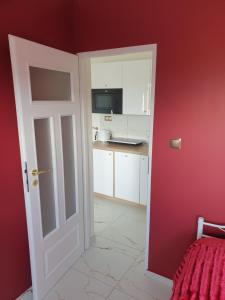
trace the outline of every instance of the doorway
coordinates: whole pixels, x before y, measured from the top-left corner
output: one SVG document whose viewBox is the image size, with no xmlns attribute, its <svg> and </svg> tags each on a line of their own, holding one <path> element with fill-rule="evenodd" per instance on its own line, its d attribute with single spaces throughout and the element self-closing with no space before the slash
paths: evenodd
<svg viewBox="0 0 225 300">
<path fill-rule="evenodd" d="M 79 54 L 80 63 L 82 110 L 84 132 L 83 149 L 87 149 L 84 161 L 85 201 L 85 247 L 89 249 L 91 238 L 101 236 L 116 243 L 138 248 L 143 250 L 144 256 L 144 265 L 143 272 L 147 271 L 148 267 L 149 241 L 150 215 L 150 196 L 152 141 L 154 112 L 154 99 L 155 83 L 156 61 L 156 45 L 142 46 L 84 53 Z M 149 102 L 143 105 L 143 98 L 141 98 L 140 103 L 133 107 L 125 104 L 123 105 L 128 111 L 126 115 L 106 114 L 99 116 L 96 114 L 92 115 L 93 98 L 91 92 L 93 88 L 97 89 L 103 87 L 99 78 L 93 80 L 93 73 L 98 76 L 101 69 L 101 67 L 93 71 L 93 63 L 109 63 L 112 75 L 124 61 L 127 65 L 128 75 L 134 64 L 133 69 L 137 71 L 141 61 L 150 58 L 151 61 L 149 69 L 151 75 L 149 80 L 150 88 L 147 96 Z M 111 144 L 107 146 L 103 149 L 96 144 L 93 150 L 93 140 L 95 140 L 99 129 L 107 130 L 111 129 L 113 136 L 144 141 L 144 144 L 149 143 L 147 146 L 147 152 L 141 154 L 144 162 L 141 161 L 138 153 L 127 153 L 123 150 L 114 151 L 115 145 Z M 138 128 L 137 122 L 142 121 L 146 117 L 148 130 L 147 136 L 142 130 L 142 136 L 134 133 L 132 129 L 124 134 L 115 131 L 114 125 L 119 127 L 119 131 L 123 131 L 124 127 L 123 118 L 127 120 L 130 119 L 130 125 L 133 119 Z M 124 216 L 130 216 L 139 220 L 142 225 L 135 233 L 131 230 L 131 236 L 127 235 L 124 228 L 130 229 L 132 224 L 123 223 Z M 147 187 L 144 192 L 146 200 L 142 204 L 143 196 L 140 197 L 140 186 L 131 183 L 143 182 L 143 173 L 141 174 L 142 178 L 136 176 L 134 170 L 140 174 L 141 163 L 146 172 L 146 165 L 148 176 L 146 173 L 144 186 Z M 113 77 L 111 86 L 106 86 L 107 89 L 120 88 L 118 84 L 118 77 Z M 121 178 L 132 177 L 124 182 L 121 182 Z M 127 184 L 130 186 L 130 190 L 122 187 Z M 122 160 L 127 155 L 127 164 Z M 118 179 L 121 187 L 115 186 Z M 103 80 L 106 81 L 109 76 L 105 75 Z M 132 82 L 132 77 L 126 81 Z M 127 99 L 132 96 L 132 90 L 130 94 Z M 100 172 L 105 168 L 107 171 Z M 106 135 L 111 133 L 105 132 Z M 117 66 L 113 65 L 117 62 Z M 109 170 L 112 170 L 111 175 Z"/>
</svg>

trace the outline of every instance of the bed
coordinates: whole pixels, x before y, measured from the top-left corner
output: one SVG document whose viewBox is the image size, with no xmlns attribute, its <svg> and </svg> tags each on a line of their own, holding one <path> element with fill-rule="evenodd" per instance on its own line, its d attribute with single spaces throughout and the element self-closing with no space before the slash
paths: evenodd
<svg viewBox="0 0 225 300">
<path fill-rule="evenodd" d="M 174 278 L 173 293 L 171 300 L 225 300 L 225 230 L 225 226 L 220 225 L 207 222 L 201 216 L 198 220 L 197 239 L 188 249 L 179 268 L 178 269 Z M 205 229 L 207 229 L 207 234 L 205 234 Z"/>
</svg>

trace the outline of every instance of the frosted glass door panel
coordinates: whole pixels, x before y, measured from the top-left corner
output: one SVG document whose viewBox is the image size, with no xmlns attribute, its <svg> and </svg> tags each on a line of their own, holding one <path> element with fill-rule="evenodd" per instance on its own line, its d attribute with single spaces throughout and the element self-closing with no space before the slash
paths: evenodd
<svg viewBox="0 0 225 300">
<path fill-rule="evenodd" d="M 38 119 L 34 120 L 35 136 L 36 141 L 37 161 L 37 165 L 38 171 L 43 173 L 39 175 L 38 174 L 40 197 L 41 211 L 42 225 L 43 235 L 44 237 L 56 228 L 55 196 L 54 186 L 53 169 L 52 145 L 51 130 L 51 124 L 50 119 L 46 118 L 47 119 Z M 33 178 L 35 179 L 35 175 Z"/>
<path fill-rule="evenodd" d="M 71 101 L 71 90 L 70 73 L 59 71 L 51 70 L 35 67 L 29 66 L 30 74 L 31 89 L 32 97 L 32 101 Z"/>
<path fill-rule="evenodd" d="M 66 215 L 66 219 L 70 218 L 75 212 L 76 214 L 76 198 L 75 175 L 75 170 L 74 147 L 74 134 L 73 117 L 71 116 L 65 116 L 61 118 L 62 138 L 63 152 L 64 174 L 65 201 Z"/>
</svg>

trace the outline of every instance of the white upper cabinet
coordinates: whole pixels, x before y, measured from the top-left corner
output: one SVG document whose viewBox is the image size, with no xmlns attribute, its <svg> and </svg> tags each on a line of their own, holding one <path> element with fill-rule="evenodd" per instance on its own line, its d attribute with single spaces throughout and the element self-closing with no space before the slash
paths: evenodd
<svg viewBox="0 0 225 300">
<path fill-rule="evenodd" d="M 120 62 L 111 62 L 107 63 L 95 63 L 91 64 L 91 78 L 92 88 L 94 89 L 115 88 L 122 88 L 122 63 Z"/>
<path fill-rule="evenodd" d="M 143 59 L 139 60 L 118 62 L 100 63 L 95 63 L 91 64 L 91 71 L 92 89 L 119 88 L 123 88 L 123 114 L 130 115 L 150 115 L 151 82 L 152 60 L 150 59 Z"/>
<path fill-rule="evenodd" d="M 123 62 L 123 114 L 134 115 L 150 115 L 150 108 L 151 86 L 151 59 L 145 59 L 141 60 Z"/>
</svg>

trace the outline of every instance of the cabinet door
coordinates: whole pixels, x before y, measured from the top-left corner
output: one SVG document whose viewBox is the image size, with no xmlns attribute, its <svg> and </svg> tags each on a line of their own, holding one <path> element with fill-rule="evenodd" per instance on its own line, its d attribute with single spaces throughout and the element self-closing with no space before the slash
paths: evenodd
<svg viewBox="0 0 225 300">
<path fill-rule="evenodd" d="M 144 60 L 132 61 L 128 61 L 123 63 L 123 114 L 136 115 L 150 115 L 150 98 L 151 92 L 150 94 L 151 82 L 151 59 L 146 59 Z"/>
<path fill-rule="evenodd" d="M 148 156 L 140 156 L 140 204 L 145 205 L 147 205 L 149 194 L 149 187 L 150 181 L 149 183 L 150 177 L 149 179 L 148 164 Z"/>
<path fill-rule="evenodd" d="M 139 155 L 126 153 L 116 152 L 115 155 L 115 197 L 122 199 L 128 200 L 137 203 L 139 203 L 139 178 L 140 164 L 140 160 Z"/>
<path fill-rule="evenodd" d="M 110 63 L 95 63 L 91 65 L 91 76 L 92 88 L 96 89 L 113 88 L 122 88 L 122 63 L 118 62 L 114 62 Z"/>
<path fill-rule="evenodd" d="M 94 180 L 94 192 L 102 194 L 113 197 L 113 153 L 112 151 L 108 151 L 96 149 L 93 149 L 93 160 Z"/>
</svg>

